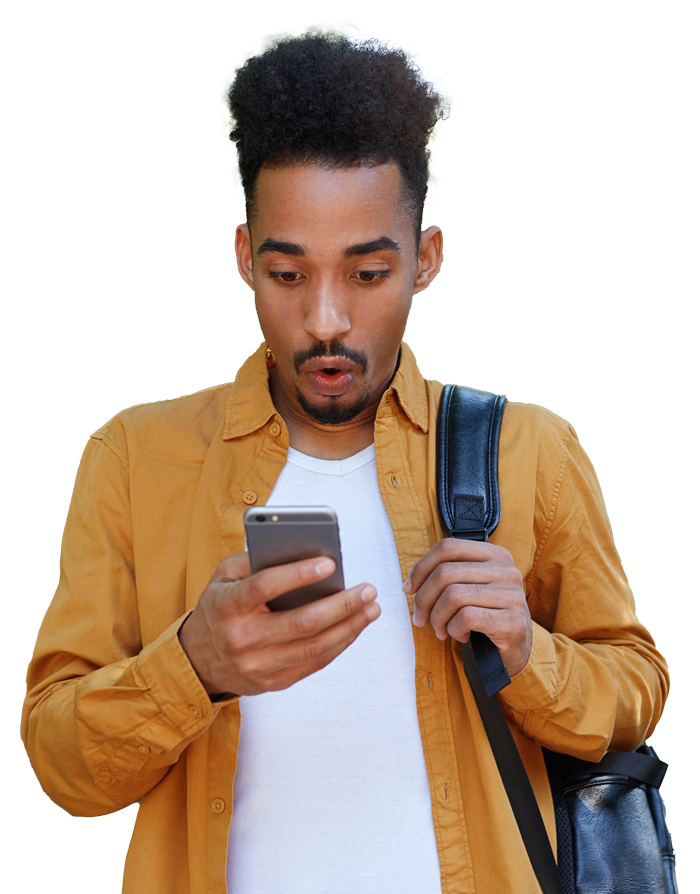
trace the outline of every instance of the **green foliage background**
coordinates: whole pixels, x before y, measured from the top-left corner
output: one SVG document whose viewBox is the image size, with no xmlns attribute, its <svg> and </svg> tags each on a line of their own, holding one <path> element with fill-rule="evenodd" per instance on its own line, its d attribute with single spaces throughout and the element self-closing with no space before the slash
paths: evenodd
<svg viewBox="0 0 700 894">
<path fill-rule="evenodd" d="M 474 30 L 473 50 L 457 61 L 444 65 L 437 78 L 452 101 L 453 116 L 438 126 L 434 146 L 431 187 L 423 225 L 440 224 L 445 234 L 444 268 L 435 284 L 415 300 L 406 336 L 429 377 L 507 393 L 511 399 L 542 404 L 572 422 L 599 475 L 620 553 L 634 552 L 633 505 L 633 411 L 564 410 L 563 342 L 493 342 L 493 33 L 490 19 L 464 20 L 465 28 Z M 232 379 L 252 347 L 260 340 L 252 294 L 238 275 L 233 247 L 235 227 L 245 220 L 245 210 L 222 98 L 233 71 L 250 55 L 260 52 L 278 35 L 302 31 L 312 19 L 304 17 L 234 16 L 213 19 L 212 170 L 212 236 L 213 336 L 211 342 L 73 342 L 72 347 L 72 411 L 71 442 L 74 470 L 90 433 L 126 406 L 172 397 Z M 72 479 L 24 478 L 21 482 L 21 584 L 23 666 L 28 659 L 42 618 L 56 586 L 61 536 L 73 484 Z M 364 24 L 345 18 L 313 20 L 322 27 L 362 29 Z M 430 19 L 429 46 L 449 29 L 443 19 Z"/>
</svg>

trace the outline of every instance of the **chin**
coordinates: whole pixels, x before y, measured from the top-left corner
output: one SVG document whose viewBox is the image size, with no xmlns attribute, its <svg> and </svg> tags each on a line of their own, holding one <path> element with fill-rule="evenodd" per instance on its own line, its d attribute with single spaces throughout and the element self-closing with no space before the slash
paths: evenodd
<svg viewBox="0 0 700 894">
<path fill-rule="evenodd" d="M 345 424 L 350 422 L 358 416 L 367 406 L 371 397 L 371 389 L 368 385 L 358 398 L 345 402 L 342 397 L 335 398 L 331 397 L 322 398 L 319 403 L 310 401 L 297 386 L 296 393 L 298 402 L 302 410 L 312 419 L 319 424 L 323 425 L 334 426 Z"/>
</svg>

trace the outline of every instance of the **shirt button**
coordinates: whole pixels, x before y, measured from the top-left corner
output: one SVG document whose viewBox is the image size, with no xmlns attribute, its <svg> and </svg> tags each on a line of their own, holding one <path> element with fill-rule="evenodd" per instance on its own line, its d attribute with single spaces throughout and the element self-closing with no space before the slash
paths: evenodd
<svg viewBox="0 0 700 894">
<path fill-rule="evenodd" d="M 273 437 L 277 437 L 281 431 L 281 426 L 275 421 L 270 427 L 270 433 Z"/>
<path fill-rule="evenodd" d="M 140 745 L 142 746 L 138 746 L 138 751 L 143 754 L 146 754 L 150 752 L 150 748 L 146 746 Z"/>
<path fill-rule="evenodd" d="M 246 491 L 243 495 L 243 500 L 246 504 L 250 505 L 254 504 L 257 500 L 257 494 L 252 491 Z"/>
<path fill-rule="evenodd" d="M 201 718 L 202 714 L 202 712 L 195 706 L 190 706 L 190 711 L 192 715 L 196 718 Z"/>
<path fill-rule="evenodd" d="M 216 798 L 212 803 L 212 809 L 214 813 L 218 814 L 222 813 L 225 809 L 225 803 L 222 799 Z"/>
</svg>

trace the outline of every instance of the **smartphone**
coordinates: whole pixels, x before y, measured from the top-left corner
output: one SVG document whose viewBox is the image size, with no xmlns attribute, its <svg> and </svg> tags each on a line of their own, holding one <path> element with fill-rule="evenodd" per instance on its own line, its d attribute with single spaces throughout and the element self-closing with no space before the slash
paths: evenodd
<svg viewBox="0 0 700 894">
<path fill-rule="evenodd" d="M 322 506 L 309 506 L 281 507 L 266 506 L 247 509 L 243 516 L 252 572 L 279 565 L 287 564 L 301 559 L 324 556 L 332 557 L 336 566 L 334 573 L 328 578 L 290 591 L 266 603 L 274 611 L 294 608 L 333 594 L 345 589 L 337 518 L 333 508 Z"/>
</svg>

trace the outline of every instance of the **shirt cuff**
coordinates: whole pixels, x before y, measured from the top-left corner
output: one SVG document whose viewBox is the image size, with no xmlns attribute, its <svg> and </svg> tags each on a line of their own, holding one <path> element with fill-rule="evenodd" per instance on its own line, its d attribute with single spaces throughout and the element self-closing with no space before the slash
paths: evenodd
<svg viewBox="0 0 700 894">
<path fill-rule="evenodd" d="M 511 683 L 499 692 L 499 699 L 508 707 L 516 711 L 531 710 L 550 704 L 555 699 L 556 685 L 556 671 L 557 667 L 554 641 L 551 634 L 543 627 L 533 622 L 533 636 L 531 652 L 528 661 L 522 670 L 511 678 Z"/>
<path fill-rule="evenodd" d="M 198 677 L 181 644 L 178 635 L 179 629 L 191 612 L 188 612 L 166 629 L 158 638 L 143 649 L 138 660 L 137 667 L 153 698 L 173 726 L 189 737 L 206 728 L 216 716 L 223 705 L 228 704 L 234 696 L 213 703 Z"/>
</svg>

